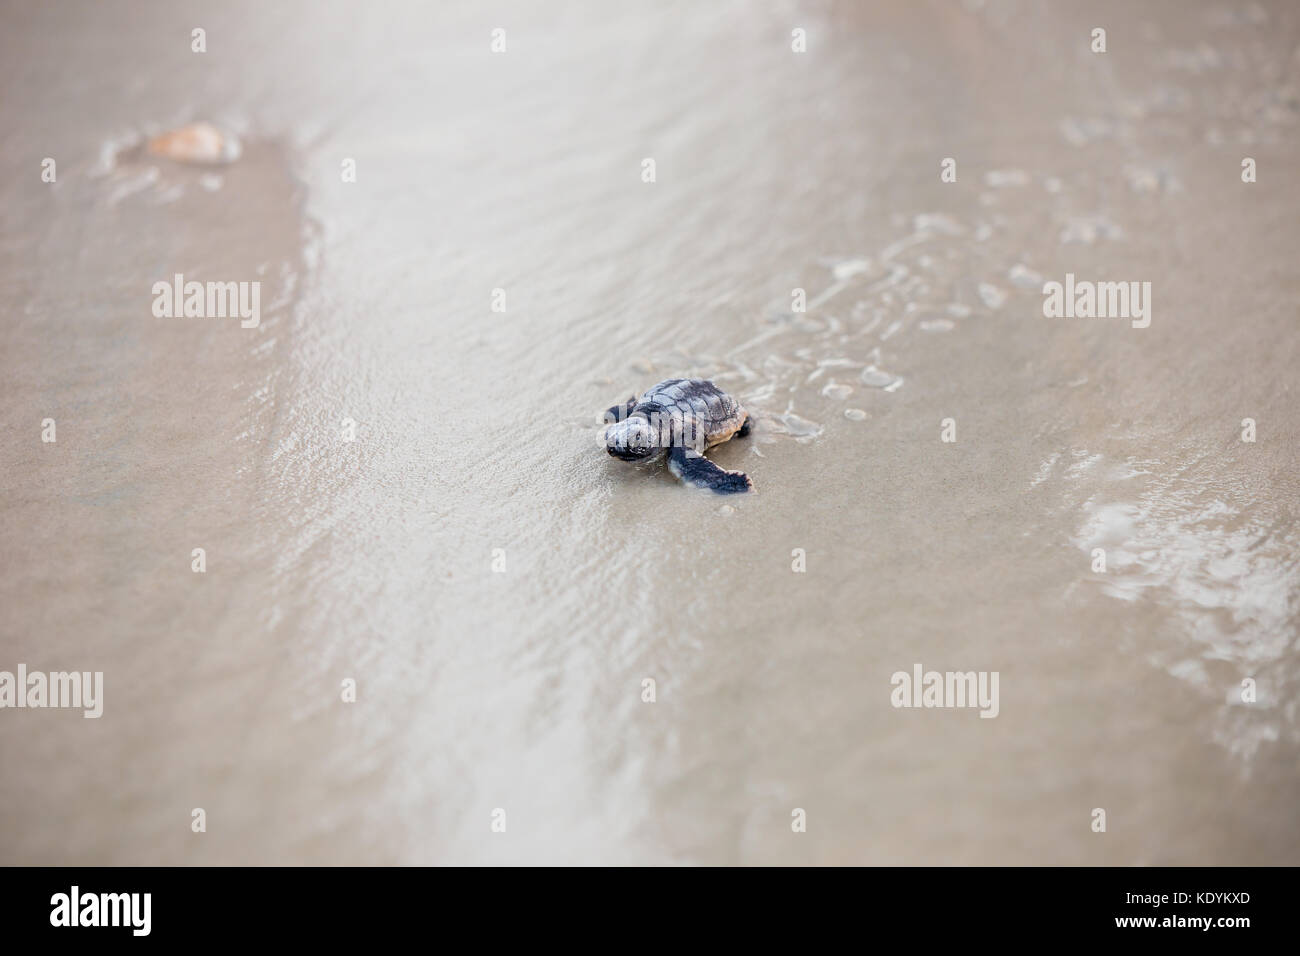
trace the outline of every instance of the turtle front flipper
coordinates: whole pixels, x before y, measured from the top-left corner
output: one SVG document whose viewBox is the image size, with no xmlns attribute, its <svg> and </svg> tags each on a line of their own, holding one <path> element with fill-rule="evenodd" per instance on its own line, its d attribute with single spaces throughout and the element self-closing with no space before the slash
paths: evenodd
<svg viewBox="0 0 1300 956">
<path fill-rule="evenodd" d="M 671 449 L 668 463 L 670 471 L 680 480 L 687 484 L 708 489 L 720 494 L 744 493 L 752 489 L 752 483 L 744 473 L 725 470 L 706 458 L 681 446 L 677 446 Z"/>
</svg>

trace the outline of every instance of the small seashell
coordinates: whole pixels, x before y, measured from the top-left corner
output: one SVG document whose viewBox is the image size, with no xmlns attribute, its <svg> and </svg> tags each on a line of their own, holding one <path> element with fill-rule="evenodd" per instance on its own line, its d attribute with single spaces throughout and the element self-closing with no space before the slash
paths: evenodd
<svg viewBox="0 0 1300 956">
<path fill-rule="evenodd" d="M 234 137 L 223 133 L 213 125 L 205 122 L 197 122 L 166 132 L 149 140 L 147 147 L 149 153 L 183 163 L 205 165 L 223 164 L 235 161 L 240 156 L 240 145 Z"/>
</svg>

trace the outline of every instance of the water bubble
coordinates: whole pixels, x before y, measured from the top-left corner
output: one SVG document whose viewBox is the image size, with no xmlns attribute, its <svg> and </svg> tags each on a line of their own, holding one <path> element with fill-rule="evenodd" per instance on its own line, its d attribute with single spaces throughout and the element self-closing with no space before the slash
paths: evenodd
<svg viewBox="0 0 1300 956">
<path fill-rule="evenodd" d="M 1009 170 L 992 170 L 986 173 L 984 177 L 985 184 L 993 188 L 1016 187 L 1027 185 L 1029 181 L 1029 175 L 1023 170 L 1011 169 Z"/>
<path fill-rule="evenodd" d="M 1099 118 L 1084 118 L 1066 117 L 1059 125 L 1059 129 L 1063 137 L 1073 146 L 1082 146 L 1096 140 L 1109 137 L 1113 131 L 1113 124 L 1107 120 Z"/>
<path fill-rule="evenodd" d="M 1013 284 L 1020 288 L 1033 289 L 1041 289 L 1044 281 L 1041 274 L 1031 269 L 1022 263 L 1018 263 L 1009 270 L 1008 277 Z"/>
<path fill-rule="evenodd" d="M 779 430 L 795 438 L 810 438 L 819 435 L 823 429 L 821 425 L 788 411 L 781 415 L 775 417 L 775 421 L 779 424 Z"/>
<path fill-rule="evenodd" d="M 946 215 L 939 213 L 925 213 L 914 216 L 913 227 L 916 232 L 930 232 L 954 236 L 965 233 L 965 228 L 961 223 Z"/>
<path fill-rule="evenodd" d="M 860 377 L 862 382 L 868 386 L 887 389 L 901 381 L 899 377 L 878 368 L 871 364 L 863 370 Z"/>
<path fill-rule="evenodd" d="M 937 318 L 921 321 L 920 328 L 925 331 L 932 332 L 943 332 L 950 331 L 955 327 L 955 323 L 948 319 Z"/>
<path fill-rule="evenodd" d="M 1076 242 L 1091 245 L 1099 239 L 1112 240 L 1122 238 L 1122 230 L 1103 216 L 1072 217 L 1059 233 L 1059 241 L 1064 244 Z"/>
<path fill-rule="evenodd" d="M 865 259 L 849 259 L 836 264 L 832 268 L 832 274 L 836 280 L 844 280 L 868 271 L 870 267 L 870 261 Z"/>
<path fill-rule="evenodd" d="M 1006 302 L 1006 293 L 998 287 L 988 283 L 980 283 L 978 287 L 978 293 L 980 298 L 984 305 L 990 309 L 999 309 Z"/>
<path fill-rule="evenodd" d="M 1166 168 L 1131 164 L 1124 167 L 1124 173 L 1132 190 L 1139 193 L 1152 192 L 1173 193 L 1181 191 L 1182 187 L 1180 181 Z"/>
</svg>

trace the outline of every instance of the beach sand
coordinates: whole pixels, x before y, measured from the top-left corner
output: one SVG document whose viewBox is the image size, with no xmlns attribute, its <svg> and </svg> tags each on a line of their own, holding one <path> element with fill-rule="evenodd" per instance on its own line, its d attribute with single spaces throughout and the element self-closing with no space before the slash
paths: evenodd
<svg viewBox="0 0 1300 956">
<path fill-rule="evenodd" d="M 1288 3 L 989 3 L 662 4 L 6 4 L 0 44 L 0 224 L 0 669 L 103 671 L 103 717 L 29 708 L 0 711 L 0 862 L 8 864 L 1300 864 L 1300 490 L 1297 401 L 1300 199 L 1292 173 L 1300 139 L 1300 11 Z M 722 498 L 680 487 L 663 468 L 612 461 L 600 445 L 602 410 L 667 377 L 710 376 L 751 409 L 756 430 L 710 454 L 754 479 L 754 495 Z M 999 673 L 999 710 L 894 708 L 891 675 L 914 668 Z M 1150 320 L 1044 317 L 1042 286 L 1077 279 L 1150 282 Z M 156 317 L 154 283 L 260 281 L 261 319 Z M 147 152 L 148 137 L 193 121 L 211 122 L 242 146 L 233 163 L 191 167 Z"/>
</svg>

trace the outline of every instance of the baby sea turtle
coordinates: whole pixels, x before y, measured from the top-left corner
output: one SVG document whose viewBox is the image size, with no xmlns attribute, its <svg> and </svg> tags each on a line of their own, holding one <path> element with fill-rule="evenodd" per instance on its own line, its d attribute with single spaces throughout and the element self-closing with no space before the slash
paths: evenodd
<svg viewBox="0 0 1300 956">
<path fill-rule="evenodd" d="M 745 437 L 750 431 L 750 417 L 738 401 L 709 381 L 701 379 L 671 379 L 656 384 L 638 398 L 634 396 L 625 403 L 611 407 L 606 413 L 605 444 L 610 455 L 627 461 L 648 460 L 668 450 L 668 468 L 681 481 L 722 494 L 743 493 L 753 488 L 749 479 L 744 473 L 725 470 L 702 456 L 706 449 L 736 436 Z"/>
</svg>

